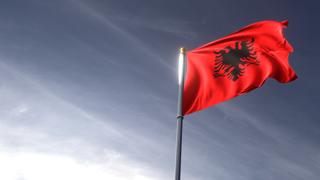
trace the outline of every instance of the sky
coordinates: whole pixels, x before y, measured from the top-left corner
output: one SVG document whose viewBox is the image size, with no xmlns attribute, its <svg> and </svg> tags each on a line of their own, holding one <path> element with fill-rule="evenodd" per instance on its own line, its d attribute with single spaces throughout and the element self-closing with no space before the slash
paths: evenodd
<svg viewBox="0 0 320 180">
<path fill-rule="evenodd" d="M 317 180 L 320 175 L 320 115 L 318 103 L 320 98 L 318 47 L 320 26 L 318 22 L 319 14 L 317 1 L 275 0 L 261 1 L 237 0 L 188 0 L 184 1 L 148 0 L 123 1 L 115 0 L 30 0 L 26 1 L 12 0 L 1 0 L 0 6 L 0 180 L 72 180 L 168 180 L 174 178 L 177 98 L 177 64 L 178 50 L 181 46 L 191 49 L 221 37 L 251 23 L 262 20 L 289 20 L 289 27 L 284 31 L 288 40 L 296 51 L 290 55 L 290 64 L 295 70 L 299 78 L 290 84 L 280 84 L 272 79 L 268 80 L 262 88 L 186 117 L 184 123 L 182 161 L 182 180 Z"/>
</svg>

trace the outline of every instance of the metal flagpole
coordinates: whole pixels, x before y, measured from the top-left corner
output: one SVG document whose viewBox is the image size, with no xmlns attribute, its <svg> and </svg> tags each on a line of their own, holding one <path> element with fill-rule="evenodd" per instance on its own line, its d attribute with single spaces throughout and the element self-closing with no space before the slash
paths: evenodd
<svg viewBox="0 0 320 180">
<path fill-rule="evenodd" d="M 181 172 L 181 159 L 182 143 L 182 139 L 183 121 L 184 117 L 182 113 L 182 107 L 183 93 L 185 76 L 186 66 L 186 55 L 185 48 L 180 48 L 179 61 L 179 82 L 178 101 L 177 121 L 177 125 L 176 144 L 176 161 L 175 176 L 175 180 L 180 180 Z"/>
</svg>

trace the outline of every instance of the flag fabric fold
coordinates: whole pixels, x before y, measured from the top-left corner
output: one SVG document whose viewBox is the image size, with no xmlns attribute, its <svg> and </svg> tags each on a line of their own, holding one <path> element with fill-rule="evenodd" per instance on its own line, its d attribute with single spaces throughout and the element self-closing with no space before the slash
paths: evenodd
<svg viewBox="0 0 320 180">
<path fill-rule="evenodd" d="M 261 21 L 245 27 L 236 32 L 215 41 L 211 42 L 193 50 L 187 52 L 187 69 L 185 77 L 185 83 L 183 95 L 183 115 L 185 115 L 202 110 L 208 107 L 230 99 L 237 96 L 248 92 L 256 88 L 261 87 L 268 78 L 273 78 L 282 83 L 287 83 L 297 78 L 296 74 L 289 64 L 288 59 L 289 54 L 293 52 L 293 48 L 285 38 L 283 33 L 283 29 L 288 26 L 288 21 L 279 22 L 275 21 Z"/>
</svg>

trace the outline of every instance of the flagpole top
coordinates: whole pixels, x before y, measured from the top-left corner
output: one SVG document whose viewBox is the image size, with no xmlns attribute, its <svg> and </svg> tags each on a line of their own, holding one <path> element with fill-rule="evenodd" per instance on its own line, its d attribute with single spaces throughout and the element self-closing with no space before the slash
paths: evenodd
<svg viewBox="0 0 320 180">
<path fill-rule="evenodd" d="M 183 54 L 185 54 L 186 50 L 184 47 L 181 47 L 180 49 L 180 53 Z"/>
</svg>

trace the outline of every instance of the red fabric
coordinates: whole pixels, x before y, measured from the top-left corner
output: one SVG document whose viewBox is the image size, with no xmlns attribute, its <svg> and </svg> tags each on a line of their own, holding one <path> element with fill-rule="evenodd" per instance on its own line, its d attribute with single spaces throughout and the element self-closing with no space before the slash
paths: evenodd
<svg viewBox="0 0 320 180">
<path fill-rule="evenodd" d="M 281 83 L 287 83 L 297 78 L 296 74 L 289 64 L 288 59 L 289 53 L 293 52 L 293 48 L 285 38 L 283 34 L 283 28 L 288 26 L 288 21 L 281 22 L 271 21 L 261 21 L 243 28 L 238 31 L 220 39 L 209 43 L 193 50 L 187 52 L 187 68 L 183 99 L 183 114 L 186 115 L 204 109 L 208 107 L 245 93 L 262 86 L 266 79 L 270 77 L 275 79 Z M 247 45 L 251 44 L 251 58 L 240 58 L 242 62 L 249 59 L 252 64 L 248 63 L 237 66 L 229 67 L 229 71 L 227 65 L 219 69 L 219 55 L 220 57 L 220 62 L 226 63 L 239 62 L 234 60 L 221 60 L 223 52 L 226 58 L 226 53 L 230 52 L 230 48 L 234 50 L 232 56 L 243 55 L 245 54 L 237 53 L 236 48 L 241 49 L 246 49 L 241 46 L 245 41 Z M 229 72 L 236 73 L 241 67 L 244 71 L 240 76 L 231 76 Z M 236 44 L 238 41 L 238 48 Z M 255 64 L 252 62 L 259 62 Z"/>
</svg>

